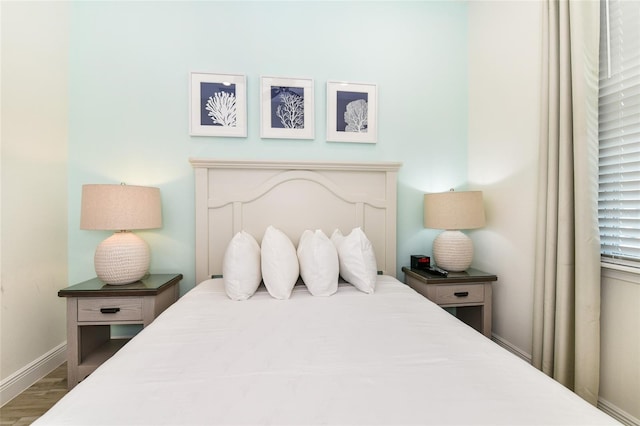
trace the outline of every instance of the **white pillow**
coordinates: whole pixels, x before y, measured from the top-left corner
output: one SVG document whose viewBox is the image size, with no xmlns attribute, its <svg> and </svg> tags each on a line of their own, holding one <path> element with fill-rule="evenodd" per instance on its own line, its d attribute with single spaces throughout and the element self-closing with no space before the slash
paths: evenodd
<svg viewBox="0 0 640 426">
<path fill-rule="evenodd" d="M 352 229 L 349 235 L 345 236 L 337 228 L 332 235 L 331 239 L 337 249 L 339 261 L 339 272 L 343 279 L 365 293 L 373 293 L 375 289 L 375 285 L 377 276 L 377 265 L 374 251 L 372 245 L 360 227 Z"/>
<path fill-rule="evenodd" d="M 329 296 L 333 294 L 337 291 L 339 275 L 339 264 L 337 251 L 334 245 L 322 231 L 318 229 L 314 232 L 310 230 L 306 230 L 302 235 L 299 242 L 297 252 L 300 269 L 300 275 L 308 289 L 313 296 Z"/>
<path fill-rule="evenodd" d="M 240 231 L 232 239 L 226 249 L 223 261 L 223 279 L 227 295 L 233 300 L 245 300 L 251 297 L 255 293 L 259 286 L 262 279 L 261 268 L 261 259 L 260 248 L 254 237 L 244 231 Z"/>
<path fill-rule="evenodd" d="M 277 299 L 288 299 L 297 280 L 299 275 L 299 265 L 295 247 L 291 241 L 283 232 L 270 225 L 265 232 L 261 245 L 262 265 L 262 274 L 265 285 L 271 296 Z"/>
</svg>

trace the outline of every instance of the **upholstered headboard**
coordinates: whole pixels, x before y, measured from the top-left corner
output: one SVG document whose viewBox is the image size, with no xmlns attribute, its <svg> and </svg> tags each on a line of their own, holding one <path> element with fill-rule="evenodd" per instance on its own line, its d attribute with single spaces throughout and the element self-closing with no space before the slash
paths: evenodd
<svg viewBox="0 0 640 426">
<path fill-rule="evenodd" d="M 327 162 L 219 160 L 193 158 L 189 159 L 195 170 L 196 282 L 200 283 L 214 275 L 221 275 L 224 252 L 234 234 L 243 230 L 254 236 L 259 243 L 267 227 L 271 224 L 285 232 L 296 246 L 303 231 L 307 229 L 322 229 L 328 237 L 338 228 L 346 235 L 354 227 L 361 227 L 373 244 L 379 270 L 385 274 L 396 276 L 396 229 L 397 173 L 402 163 L 394 162 Z"/>
</svg>

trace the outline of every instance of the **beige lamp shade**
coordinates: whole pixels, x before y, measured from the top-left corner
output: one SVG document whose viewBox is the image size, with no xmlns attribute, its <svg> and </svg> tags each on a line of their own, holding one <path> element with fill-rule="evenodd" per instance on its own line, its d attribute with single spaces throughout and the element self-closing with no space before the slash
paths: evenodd
<svg viewBox="0 0 640 426">
<path fill-rule="evenodd" d="M 134 230 L 160 228 L 162 223 L 160 192 L 158 188 L 118 184 L 89 184 L 82 187 L 82 199 L 80 228 L 87 230 Z"/>
<path fill-rule="evenodd" d="M 485 223 L 482 192 L 478 191 L 466 191 L 456 192 L 452 190 L 448 192 L 427 194 L 424 197 L 424 224 L 425 228 L 441 229 L 445 230 L 433 242 L 433 254 L 437 266 L 448 271 L 464 271 L 470 267 L 473 257 L 473 244 L 470 238 L 459 230 L 464 229 L 473 229 L 483 227 Z"/>
<path fill-rule="evenodd" d="M 482 193 L 481 191 L 449 191 L 449 192 L 426 194 L 424 197 L 424 227 L 427 228 L 449 230 L 474 229 L 483 227 L 485 224 L 485 218 Z"/>
<path fill-rule="evenodd" d="M 107 284 L 118 285 L 136 282 L 145 276 L 149 269 L 150 255 L 147 243 L 138 236 L 128 231 L 138 229 L 150 229 L 162 227 L 160 192 L 158 188 L 126 185 L 102 184 L 83 185 L 82 196 L 80 228 L 87 230 L 112 230 L 117 231 L 97 247 L 94 258 L 94 265 L 98 278 Z"/>
</svg>

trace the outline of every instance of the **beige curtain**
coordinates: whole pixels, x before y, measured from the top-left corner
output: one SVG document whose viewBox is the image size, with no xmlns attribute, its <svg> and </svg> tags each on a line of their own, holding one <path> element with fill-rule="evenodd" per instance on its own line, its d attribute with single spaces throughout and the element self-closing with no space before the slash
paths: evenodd
<svg viewBox="0 0 640 426">
<path fill-rule="evenodd" d="M 599 25 L 599 1 L 546 0 L 544 4 L 543 29 L 543 50 L 542 112 L 536 246 L 536 262 L 534 282 L 533 364 L 593 404 L 597 404 L 599 380 L 600 328 L 600 249 L 597 217 L 598 175 L 598 136 L 597 132 Z"/>
</svg>

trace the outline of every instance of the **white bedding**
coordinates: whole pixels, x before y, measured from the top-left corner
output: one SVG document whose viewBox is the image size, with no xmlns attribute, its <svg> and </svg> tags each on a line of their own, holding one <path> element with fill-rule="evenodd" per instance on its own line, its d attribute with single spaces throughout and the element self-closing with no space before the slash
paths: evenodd
<svg viewBox="0 0 640 426">
<path fill-rule="evenodd" d="M 614 420 L 523 361 L 515 357 L 390 276 L 380 276 L 374 294 L 364 294 L 346 283 L 331 297 L 312 297 L 304 286 L 296 286 L 290 300 L 275 300 L 262 287 L 251 299 L 239 302 L 228 299 L 221 280 L 206 280 L 183 297 L 35 423 L 41 425 L 131 425 L 288 424 L 368 424 L 401 425 L 405 424 L 566 425 L 617 424 Z"/>
</svg>

